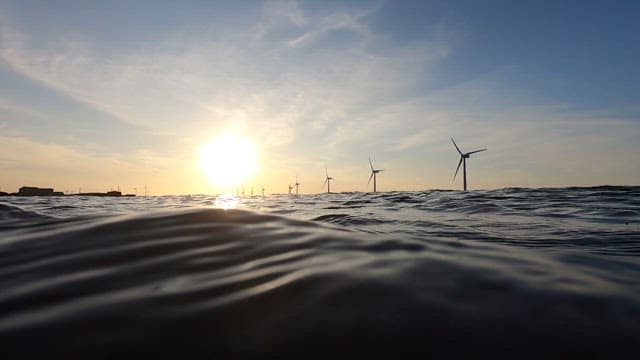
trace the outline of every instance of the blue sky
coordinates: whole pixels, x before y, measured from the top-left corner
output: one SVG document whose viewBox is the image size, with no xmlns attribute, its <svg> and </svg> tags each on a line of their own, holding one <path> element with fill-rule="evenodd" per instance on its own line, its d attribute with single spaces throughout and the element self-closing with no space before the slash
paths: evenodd
<svg viewBox="0 0 640 360">
<path fill-rule="evenodd" d="M 184 2 L 0 1 L 0 187 L 13 191 L 22 184 L 102 190 L 118 185 L 127 191 L 146 184 L 159 193 L 194 193 L 223 191 L 209 183 L 198 166 L 198 149 L 218 133 L 229 128 L 249 138 L 259 149 L 259 171 L 245 182 L 246 187 L 266 185 L 269 192 L 285 192 L 287 183 L 300 173 L 304 192 L 321 192 L 325 164 L 337 180 L 332 186 L 335 191 L 367 191 L 368 155 L 379 167 L 387 169 L 378 179 L 380 190 L 411 190 L 461 187 L 451 180 L 458 158 L 449 138 L 453 136 L 463 149 L 490 148 L 469 161 L 470 188 L 527 187 L 640 183 L 640 81 L 639 3 L 631 1 L 362 1 Z"/>
</svg>

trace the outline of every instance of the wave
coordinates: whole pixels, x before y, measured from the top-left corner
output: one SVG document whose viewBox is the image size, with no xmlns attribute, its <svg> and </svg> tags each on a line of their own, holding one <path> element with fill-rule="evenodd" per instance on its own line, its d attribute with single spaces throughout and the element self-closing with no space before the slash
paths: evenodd
<svg viewBox="0 0 640 360">
<path fill-rule="evenodd" d="M 54 355 L 80 357 L 152 356 L 261 357 L 325 357 L 348 352 L 358 356 L 468 357 L 480 353 L 489 356 L 530 358 L 569 356 L 630 358 L 640 351 L 640 285 L 640 236 L 636 209 L 627 202 L 622 211 L 604 194 L 583 196 L 585 190 L 545 195 L 546 190 L 504 190 L 465 194 L 458 192 L 419 192 L 403 194 L 332 194 L 328 196 L 255 198 L 238 204 L 271 211 L 267 213 L 244 209 L 182 208 L 194 204 L 215 203 L 215 198 L 202 196 L 115 200 L 103 199 L 44 205 L 75 214 L 88 202 L 96 209 L 89 217 L 40 215 L 44 208 L 34 199 L 20 199 L 21 204 L 0 203 L 3 225 L 0 253 L 0 345 L 8 358 L 37 358 Z M 364 207 L 340 211 L 324 209 L 328 203 L 354 207 L 360 200 Z M 405 196 L 422 202 L 398 201 Z M 572 203 L 568 196 L 581 199 Z"/>
</svg>

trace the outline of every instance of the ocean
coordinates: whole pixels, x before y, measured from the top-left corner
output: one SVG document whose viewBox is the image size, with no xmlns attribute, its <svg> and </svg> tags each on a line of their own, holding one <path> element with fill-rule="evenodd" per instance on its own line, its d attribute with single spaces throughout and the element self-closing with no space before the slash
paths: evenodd
<svg viewBox="0 0 640 360">
<path fill-rule="evenodd" d="M 98 358 L 151 356 L 225 358 L 338 358 L 354 356 L 467 358 L 491 356 L 501 358 L 640 358 L 640 187 L 605 186 L 588 188 L 506 189 L 483 191 L 433 191 L 260 196 L 243 198 L 205 195 L 138 197 L 0 197 L 0 347 L 3 359 L 43 358 L 47 357 Z"/>
</svg>

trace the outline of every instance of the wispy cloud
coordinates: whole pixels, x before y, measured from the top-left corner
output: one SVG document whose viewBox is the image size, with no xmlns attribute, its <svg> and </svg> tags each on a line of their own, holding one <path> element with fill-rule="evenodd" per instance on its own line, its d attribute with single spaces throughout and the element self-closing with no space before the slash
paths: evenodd
<svg viewBox="0 0 640 360">
<path fill-rule="evenodd" d="M 369 9 L 347 12 L 342 10 L 319 15 L 303 13 L 295 2 L 269 2 L 265 7 L 254 29 L 225 30 L 233 37 L 223 38 L 215 35 L 218 30 L 214 28 L 205 34 L 181 33 L 182 29 L 175 29 L 160 43 L 123 53 L 118 49 L 101 48 L 83 34 L 75 33 L 47 40 L 47 46 L 36 45 L 28 35 L 3 24 L 0 55 L 13 69 L 29 77 L 134 124 L 167 131 L 193 131 L 194 124 L 224 124 L 233 113 L 234 121 L 243 121 L 267 133 L 266 139 L 277 145 L 287 144 L 295 137 L 295 127 L 307 131 L 322 131 L 365 109 L 389 102 L 416 87 L 428 64 L 441 59 L 443 44 L 406 47 L 394 46 L 377 37 L 361 19 Z M 325 34 L 338 30 L 354 33 L 348 47 L 296 49 L 302 45 L 311 46 Z M 279 32 L 280 38 L 266 36 L 271 32 Z M 256 41 L 255 32 L 263 35 Z"/>
</svg>

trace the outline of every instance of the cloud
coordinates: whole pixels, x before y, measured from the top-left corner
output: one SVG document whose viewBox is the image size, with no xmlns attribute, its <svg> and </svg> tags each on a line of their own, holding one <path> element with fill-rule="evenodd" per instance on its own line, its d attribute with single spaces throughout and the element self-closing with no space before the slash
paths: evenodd
<svg viewBox="0 0 640 360">
<path fill-rule="evenodd" d="M 372 9 L 337 10 L 320 13 L 306 13 L 294 2 L 269 2 L 265 6 L 253 29 L 224 29 L 228 37 L 221 37 L 215 25 L 204 33 L 195 33 L 179 28 L 169 29 L 163 40 L 134 49 L 107 48 L 95 43 L 89 34 L 74 32 L 37 42 L 27 34 L 2 24 L 0 56 L 17 72 L 128 122 L 159 131 L 197 137 L 205 126 L 223 127 L 228 120 L 228 114 L 233 114 L 231 121 L 243 121 L 263 132 L 269 146 L 282 146 L 294 141 L 298 131 L 330 131 L 349 116 L 356 116 L 365 109 L 378 107 L 414 90 L 429 64 L 442 60 L 442 44 L 428 43 L 421 46 L 402 47 L 387 43 L 384 37 L 376 35 L 363 20 L 363 15 Z M 339 30 L 355 34 L 346 48 L 329 42 L 323 46 L 313 47 L 328 34 Z"/>
<path fill-rule="evenodd" d="M 310 29 L 294 39 L 287 41 L 288 46 L 293 47 L 302 46 L 306 44 L 311 44 L 323 36 L 333 31 L 347 30 L 352 32 L 361 38 L 365 38 L 371 35 L 371 31 L 367 26 L 360 22 L 360 18 L 364 15 L 360 14 L 333 13 L 313 25 Z"/>
</svg>

